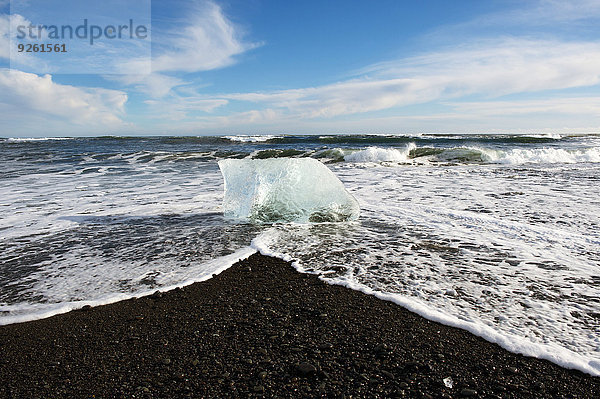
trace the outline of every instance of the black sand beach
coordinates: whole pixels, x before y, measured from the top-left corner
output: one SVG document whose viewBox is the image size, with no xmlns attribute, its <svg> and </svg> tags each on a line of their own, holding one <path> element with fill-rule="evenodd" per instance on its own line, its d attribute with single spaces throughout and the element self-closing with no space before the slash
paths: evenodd
<svg viewBox="0 0 600 399">
<path fill-rule="evenodd" d="M 73 312 L 38 321 L 0 327 L 0 396 L 4 398 L 93 398 L 266 397 L 403 397 L 597 398 L 600 391 L 600 378 L 565 369 L 546 361 L 515 355 L 466 332 L 428 321 L 394 304 L 338 286 L 327 285 L 314 276 L 297 273 L 290 265 L 280 260 L 255 254 L 208 281 L 166 293 Z M 449 377 L 454 381 L 451 388 L 443 380 Z"/>
</svg>

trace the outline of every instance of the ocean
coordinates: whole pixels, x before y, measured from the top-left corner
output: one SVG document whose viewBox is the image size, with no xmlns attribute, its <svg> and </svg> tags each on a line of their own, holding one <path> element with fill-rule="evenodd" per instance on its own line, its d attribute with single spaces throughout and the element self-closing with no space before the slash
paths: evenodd
<svg viewBox="0 0 600 399">
<path fill-rule="evenodd" d="M 257 251 L 291 261 L 299 271 L 318 274 L 323 280 L 389 299 L 427 318 L 470 331 L 509 350 L 549 360 L 566 367 L 600 376 L 600 135 L 430 135 L 237 136 L 219 137 L 128 137 L 0 139 L 0 324 L 8 324 L 47 317 L 87 305 L 98 305 L 202 281 Z M 260 223 L 223 217 L 224 183 L 217 161 L 230 159 L 316 158 L 335 174 L 360 205 L 360 216 L 355 220 L 333 223 Z"/>
</svg>

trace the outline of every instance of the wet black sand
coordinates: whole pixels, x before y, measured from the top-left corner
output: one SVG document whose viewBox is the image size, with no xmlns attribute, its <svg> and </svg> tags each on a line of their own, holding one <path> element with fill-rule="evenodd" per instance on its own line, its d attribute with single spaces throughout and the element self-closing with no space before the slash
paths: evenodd
<svg viewBox="0 0 600 399">
<path fill-rule="evenodd" d="M 210 280 L 167 293 L 69 313 L 38 321 L 0 327 L 0 398 L 100 398 L 259 397 L 499 397 L 503 398 L 550 397 L 597 398 L 600 391 L 600 378 L 561 368 L 549 362 L 512 354 L 464 331 L 430 322 L 394 304 L 338 286 L 326 285 L 314 276 L 299 274 L 289 264 L 277 259 L 255 255 Z M 452 387 L 447 387 L 442 380 L 449 377 L 454 381 Z"/>
</svg>

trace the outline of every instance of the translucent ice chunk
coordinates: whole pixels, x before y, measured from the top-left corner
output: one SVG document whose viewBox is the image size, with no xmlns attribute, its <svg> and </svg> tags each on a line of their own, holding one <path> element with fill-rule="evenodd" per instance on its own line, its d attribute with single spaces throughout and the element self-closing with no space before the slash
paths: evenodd
<svg viewBox="0 0 600 399">
<path fill-rule="evenodd" d="M 225 216 L 233 218 L 247 218 L 259 222 L 334 222 L 355 219 L 359 216 L 359 204 L 332 171 L 319 161 L 311 158 L 277 158 L 275 159 L 228 159 L 219 161 L 219 166 L 224 177 L 225 189 L 223 206 Z"/>
</svg>

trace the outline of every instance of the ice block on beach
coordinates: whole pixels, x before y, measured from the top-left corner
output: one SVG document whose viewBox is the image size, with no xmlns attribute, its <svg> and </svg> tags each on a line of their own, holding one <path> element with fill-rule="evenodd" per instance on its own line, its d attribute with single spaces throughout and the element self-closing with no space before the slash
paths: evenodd
<svg viewBox="0 0 600 399">
<path fill-rule="evenodd" d="M 310 158 L 278 158 L 274 159 L 228 159 L 219 161 L 219 166 L 223 175 L 225 188 L 223 205 L 225 217 L 240 219 L 247 218 L 254 221 L 263 223 L 284 222 L 339 222 L 358 218 L 359 212 L 358 202 L 345 188 L 343 184 L 329 168 L 317 160 Z"/>
</svg>

